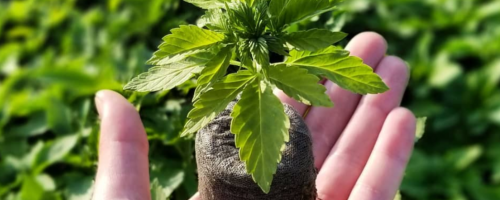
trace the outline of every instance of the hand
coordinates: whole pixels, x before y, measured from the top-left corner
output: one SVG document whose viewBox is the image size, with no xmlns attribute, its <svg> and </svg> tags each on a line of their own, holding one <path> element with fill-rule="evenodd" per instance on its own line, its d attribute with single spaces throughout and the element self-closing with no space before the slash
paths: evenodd
<svg viewBox="0 0 500 200">
<path fill-rule="evenodd" d="M 387 45 L 382 37 L 374 33 L 364 33 L 355 37 L 347 47 L 352 54 L 360 57 L 377 72 L 391 89 L 384 94 L 361 96 L 346 91 L 328 81 L 324 83 L 328 89 L 327 93 L 335 103 L 335 108 L 311 107 L 305 119 L 312 133 L 315 160 L 315 164 L 318 169 L 317 186 L 319 198 L 326 200 L 360 199 L 365 200 L 392 200 L 400 184 L 405 168 L 413 147 L 415 128 L 415 118 L 411 112 L 406 109 L 398 107 L 407 84 L 409 70 L 403 61 L 397 57 L 385 56 Z M 99 164 L 93 199 L 150 199 L 148 163 L 148 145 L 146 135 L 138 114 L 133 106 L 118 94 L 110 91 L 101 91 L 96 96 L 96 104 L 101 120 L 101 132 L 99 148 Z M 308 107 L 289 98 L 281 92 L 277 93 L 281 100 L 292 105 L 301 113 L 305 113 Z M 199 200 L 196 194 L 191 200 Z"/>
<path fill-rule="evenodd" d="M 345 49 L 351 50 L 351 54 L 362 58 L 366 64 L 370 65 L 391 89 L 383 94 L 360 96 L 342 89 L 327 80 L 324 84 L 327 89 L 327 93 L 335 104 L 334 108 L 311 107 L 305 119 L 312 135 L 315 164 L 319 171 L 316 183 L 319 198 L 325 200 L 392 200 L 397 192 L 413 147 L 416 121 L 412 113 L 406 109 L 399 106 L 409 79 L 409 69 L 402 59 L 392 56 L 385 56 L 387 45 L 383 37 L 375 33 L 362 33 L 354 38 Z M 294 101 L 281 92 L 276 92 L 282 101 L 292 105 L 301 113 L 305 113 L 307 106 Z"/>
</svg>

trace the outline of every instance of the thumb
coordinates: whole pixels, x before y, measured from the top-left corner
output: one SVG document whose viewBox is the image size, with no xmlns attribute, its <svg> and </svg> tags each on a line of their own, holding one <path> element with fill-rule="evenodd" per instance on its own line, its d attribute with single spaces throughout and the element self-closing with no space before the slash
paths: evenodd
<svg viewBox="0 0 500 200">
<path fill-rule="evenodd" d="M 148 144 L 146 134 L 141 121 L 139 115 L 135 109 L 127 100 L 117 93 L 110 91 L 101 91 L 96 94 L 96 106 L 100 116 L 101 120 L 98 169 L 96 178 L 95 189 L 93 196 L 93 200 L 124 199 L 150 199 L 148 161 Z"/>
</svg>

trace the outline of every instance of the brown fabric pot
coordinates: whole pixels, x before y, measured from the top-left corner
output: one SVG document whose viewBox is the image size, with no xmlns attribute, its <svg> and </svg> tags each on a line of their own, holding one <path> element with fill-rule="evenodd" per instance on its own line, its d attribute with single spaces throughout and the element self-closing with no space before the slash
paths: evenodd
<svg viewBox="0 0 500 200">
<path fill-rule="evenodd" d="M 199 131 L 196 137 L 196 158 L 198 166 L 199 180 L 199 192 L 202 200 L 255 200 L 259 199 L 266 200 L 316 200 L 316 190 L 315 185 L 316 173 L 312 151 L 312 145 L 310 133 L 300 114 L 290 106 L 285 104 L 285 111 L 290 119 L 291 126 L 289 131 L 290 135 L 290 142 L 287 143 L 281 161 L 278 166 L 277 172 L 274 176 L 269 194 L 265 194 L 246 172 L 244 163 L 239 160 L 238 149 L 235 147 L 234 136 L 230 131 L 231 118 L 230 113 L 237 101 L 233 101 L 228 106 L 220 115 L 204 128 Z"/>
</svg>

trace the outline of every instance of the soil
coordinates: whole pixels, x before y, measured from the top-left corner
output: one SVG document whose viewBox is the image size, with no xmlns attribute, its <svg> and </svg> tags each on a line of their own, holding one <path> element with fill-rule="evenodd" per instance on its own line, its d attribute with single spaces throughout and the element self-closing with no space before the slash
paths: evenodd
<svg viewBox="0 0 500 200">
<path fill-rule="evenodd" d="M 282 156 L 282 160 L 278 166 L 277 172 L 274 177 L 269 194 L 265 194 L 246 172 L 244 163 L 239 160 L 238 150 L 235 146 L 234 139 L 234 135 L 230 133 L 230 128 L 231 120 L 230 113 L 236 102 L 232 101 L 228 106 L 220 115 L 204 128 L 199 131 L 196 137 L 196 157 L 198 166 L 199 180 L 199 192 L 202 200 L 315 200 L 317 195 L 315 185 L 316 173 L 312 151 L 312 144 L 309 130 L 304 121 L 298 112 L 290 106 L 285 104 L 285 111 L 290 119 L 291 126 L 289 131 L 290 135 L 290 142 L 287 143 Z"/>
</svg>

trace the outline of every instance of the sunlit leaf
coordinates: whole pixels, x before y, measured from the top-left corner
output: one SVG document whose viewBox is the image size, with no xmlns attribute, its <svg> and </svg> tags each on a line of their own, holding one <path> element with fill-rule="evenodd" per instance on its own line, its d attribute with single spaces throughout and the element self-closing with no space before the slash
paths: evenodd
<svg viewBox="0 0 500 200">
<path fill-rule="evenodd" d="M 201 74 L 197 82 L 198 85 L 194 99 L 194 100 L 198 98 L 201 93 L 206 91 L 217 81 L 225 75 L 230 63 L 232 57 L 232 53 L 233 47 L 229 45 L 228 47 L 222 48 L 216 56 L 206 64 L 205 68 L 201 72 Z"/>
<path fill-rule="evenodd" d="M 156 65 L 162 58 L 168 57 L 187 52 L 204 48 L 207 48 L 224 40 L 224 35 L 219 33 L 214 32 L 206 29 L 203 29 L 193 25 L 182 25 L 178 28 L 171 30 L 172 34 L 165 36 L 163 39 L 164 42 L 159 46 L 159 50 L 155 52 L 152 58 L 147 62 L 154 65 Z"/>
<path fill-rule="evenodd" d="M 225 4 L 231 2 L 231 0 L 185 0 L 185 1 L 194 5 L 201 8 L 206 9 L 224 8 Z"/>
<path fill-rule="evenodd" d="M 240 159 L 245 162 L 246 171 L 251 174 L 254 181 L 259 185 L 263 192 L 268 193 L 278 164 L 281 160 L 281 152 L 285 144 L 289 139 L 288 131 L 290 124 L 288 117 L 284 111 L 284 107 L 280 100 L 273 94 L 271 87 L 259 79 L 255 79 L 242 93 L 241 98 L 235 106 L 231 115 L 233 119 L 231 125 L 231 131 L 235 136 L 235 143 L 239 150 Z"/>
<path fill-rule="evenodd" d="M 132 90 L 142 92 L 156 91 L 167 90 L 171 89 L 187 81 L 196 74 L 201 72 L 206 63 L 210 61 L 213 56 L 203 53 L 203 55 L 196 54 L 174 63 L 152 67 L 146 72 L 141 74 L 133 79 L 126 85 L 124 87 L 125 90 Z"/>
<path fill-rule="evenodd" d="M 286 62 L 289 66 L 297 66 L 307 69 L 310 73 L 324 76 L 341 87 L 355 93 L 364 94 L 372 94 L 385 92 L 389 89 L 379 76 L 375 73 L 371 67 L 363 63 L 363 62 L 359 57 L 349 56 L 349 51 L 342 50 L 336 47 L 331 47 L 314 52 L 308 51 L 302 51 L 292 50 L 289 57 Z"/>
<path fill-rule="evenodd" d="M 283 0 L 271 0 L 269 7 L 269 12 L 272 16 L 271 21 L 271 28 L 274 30 L 281 30 L 285 26 L 305 19 L 331 10 L 338 4 L 343 1 L 341 0 Z"/>
<path fill-rule="evenodd" d="M 298 50 L 316 51 L 321 49 L 326 48 L 335 43 L 341 40 L 347 36 L 347 34 L 340 32 L 332 32 L 328 30 L 322 29 L 311 29 L 311 30 L 295 32 L 286 34 L 283 38 L 286 42 Z"/>
<path fill-rule="evenodd" d="M 185 128 L 182 134 L 184 136 L 195 132 L 202 128 L 206 125 L 213 119 L 222 111 L 223 111 L 230 102 L 236 98 L 236 97 L 254 77 L 254 75 L 248 71 L 244 70 L 234 74 L 231 74 L 225 77 L 220 81 L 213 85 L 213 88 L 200 96 L 200 99 L 194 103 L 194 108 L 190 111 L 188 115 L 189 120 L 190 121 L 186 122 Z"/>
<path fill-rule="evenodd" d="M 289 67 L 284 64 L 280 65 L 277 65 L 269 68 L 269 77 L 271 81 L 275 85 L 289 96 L 297 100 L 298 101 L 308 105 L 321 106 L 331 107 L 333 104 L 330 99 L 326 93 L 326 89 L 320 82 L 319 84 L 320 79 L 315 75 L 309 74 L 307 70 L 298 67 L 290 66 Z"/>
</svg>

